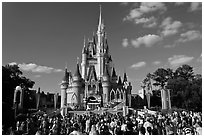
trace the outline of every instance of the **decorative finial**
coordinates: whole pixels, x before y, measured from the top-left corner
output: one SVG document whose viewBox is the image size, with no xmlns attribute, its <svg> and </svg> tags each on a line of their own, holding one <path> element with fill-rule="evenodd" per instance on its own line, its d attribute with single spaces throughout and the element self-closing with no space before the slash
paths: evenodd
<svg viewBox="0 0 204 137">
<path fill-rule="evenodd" d="M 77 57 L 77 64 L 79 64 L 79 57 Z"/>
<path fill-rule="evenodd" d="M 84 46 L 85 48 L 86 39 L 85 38 L 85 34 L 84 36 Z"/>
<path fill-rule="evenodd" d="M 65 69 L 67 69 L 67 62 L 65 62 Z"/>
</svg>

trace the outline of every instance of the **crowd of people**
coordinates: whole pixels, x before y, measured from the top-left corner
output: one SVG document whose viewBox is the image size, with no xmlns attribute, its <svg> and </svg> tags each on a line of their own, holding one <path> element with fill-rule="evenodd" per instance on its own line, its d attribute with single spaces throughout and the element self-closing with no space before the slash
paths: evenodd
<svg viewBox="0 0 204 137">
<path fill-rule="evenodd" d="M 155 115 L 149 114 L 145 114 L 139 115 L 141 114 L 136 113 L 129 115 L 124 116 L 121 114 L 113 114 L 106 112 L 102 114 L 89 113 L 78 115 L 80 114 L 72 114 L 70 113 L 63 117 L 59 114 L 51 117 L 47 115 L 40 115 L 38 114 L 27 117 L 26 120 L 20 121 L 16 121 L 16 125 L 15 128 L 3 129 L 3 134 L 15 134 L 22 135 L 20 134 L 33 135 L 202 135 L 202 112 L 193 112 L 189 111 L 175 112 L 163 114 L 161 112 L 157 112 Z"/>
</svg>

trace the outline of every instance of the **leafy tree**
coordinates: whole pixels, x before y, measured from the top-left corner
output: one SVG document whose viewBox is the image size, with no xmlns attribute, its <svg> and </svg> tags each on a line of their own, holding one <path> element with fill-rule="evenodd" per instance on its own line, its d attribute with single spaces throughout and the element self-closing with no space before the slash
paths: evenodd
<svg viewBox="0 0 204 137">
<path fill-rule="evenodd" d="M 156 82 L 152 84 L 155 86 L 160 86 L 160 88 L 164 89 L 164 88 L 166 85 L 168 81 L 172 76 L 172 74 L 173 74 L 171 69 L 158 68 L 153 74 L 153 80 Z"/>
<path fill-rule="evenodd" d="M 179 67 L 174 71 L 169 68 L 165 69 L 163 68 L 159 68 L 153 73 L 151 78 L 154 82 L 153 84 L 154 86 L 158 86 L 163 89 L 166 88 L 170 90 L 171 98 L 171 105 L 174 107 L 191 110 L 200 111 L 202 110 L 202 77 L 199 73 L 195 75 L 193 71 L 193 67 L 192 67 L 188 65 L 183 65 Z M 156 91 L 153 90 L 153 96 L 151 97 L 152 103 L 152 105 L 156 105 L 153 103 L 160 103 L 156 101 L 155 102 L 156 96 L 161 96 L 158 94 L 158 90 Z M 146 77 L 143 83 L 147 82 L 147 78 Z M 147 84 L 144 84 L 146 88 Z"/>
<path fill-rule="evenodd" d="M 8 65 L 2 66 L 2 102 L 3 106 L 2 113 L 2 123 L 6 125 L 7 126 L 11 124 L 13 119 L 11 117 L 14 117 L 12 115 L 12 109 L 13 105 L 14 91 L 16 87 L 17 86 L 21 85 L 23 89 L 24 90 L 28 90 L 28 89 L 33 87 L 34 83 L 34 81 L 32 81 L 21 75 L 23 74 L 20 70 L 18 66 L 18 65 L 14 64 L 16 65 Z M 8 116 L 12 116 L 10 117 Z"/>
</svg>

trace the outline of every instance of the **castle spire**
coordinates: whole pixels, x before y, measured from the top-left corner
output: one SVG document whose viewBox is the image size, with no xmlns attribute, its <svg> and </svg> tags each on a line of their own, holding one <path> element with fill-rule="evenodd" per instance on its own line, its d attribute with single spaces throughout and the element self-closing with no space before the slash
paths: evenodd
<svg viewBox="0 0 204 137">
<path fill-rule="evenodd" d="M 121 85 L 122 83 L 121 77 L 119 76 L 118 84 Z"/>
<path fill-rule="evenodd" d="M 74 75 L 74 76 L 79 77 L 81 77 L 81 74 L 80 73 L 78 61 L 77 62 L 77 66 L 76 71 Z"/>
<path fill-rule="evenodd" d="M 125 71 L 124 74 L 123 83 L 126 82 L 127 82 L 127 76 Z"/>
<path fill-rule="evenodd" d="M 64 76 L 62 80 L 64 81 L 68 81 L 69 77 L 69 75 L 67 69 L 67 63 L 66 61 L 65 72 Z"/>
<path fill-rule="evenodd" d="M 82 53 L 86 53 L 86 44 L 85 35 L 84 38 L 84 45 L 82 51 Z"/>
<path fill-rule="evenodd" d="M 114 66 L 112 72 L 112 77 L 117 77 Z"/>
<path fill-rule="evenodd" d="M 98 32 L 102 31 L 101 30 L 102 20 L 101 13 L 102 15 L 101 10 L 101 5 L 99 5 L 100 9 L 99 18 L 98 28 Z"/>
</svg>

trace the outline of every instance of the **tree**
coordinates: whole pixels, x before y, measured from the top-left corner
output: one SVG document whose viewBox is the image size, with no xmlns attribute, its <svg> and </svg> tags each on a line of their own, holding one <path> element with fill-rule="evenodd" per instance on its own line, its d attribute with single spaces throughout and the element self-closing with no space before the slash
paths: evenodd
<svg viewBox="0 0 204 137">
<path fill-rule="evenodd" d="M 2 102 L 3 106 L 2 113 L 2 123 L 6 126 L 10 125 L 12 120 L 12 113 L 13 101 L 14 95 L 14 91 L 16 87 L 17 86 L 21 85 L 24 90 L 26 90 L 33 87 L 34 83 L 34 81 L 32 81 L 21 75 L 23 74 L 20 70 L 18 66 L 18 65 L 14 64 L 16 65 L 8 65 L 2 66 Z M 11 114 L 7 114 L 10 113 L 11 113 Z M 11 117 L 9 117 L 10 115 Z"/>
<path fill-rule="evenodd" d="M 190 110 L 201 111 L 202 109 L 202 77 L 199 73 L 195 75 L 193 71 L 193 67 L 190 66 L 185 64 L 179 67 L 174 71 L 173 70 L 169 68 L 166 69 L 162 68 L 158 68 L 152 75 L 151 79 L 152 79 L 154 83 L 152 84 L 155 86 L 159 86 L 160 90 L 165 88 L 170 90 L 171 100 L 171 105 L 175 107 Z M 158 94 L 158 89 L 156 93 L 153 89 L 153 93 L 154 99 L 152 96 L 151 100 L 157 99 L 156 98 L 155 94 L 162 96 Z M 143 79 L 144 87 L 148 86 L 147 85 L 147 79 L 146 77 L 144 81 Z M 153 103 L 159 102 L 152 101 L 153 105 L 156 105 Z"/>
<path fill-rule="evenodd" d="M 173 74 L 171 69 L 158 68 L 153 74 L 153 76 L 152 76 L 154 81 L 156 82 L 152 84 L 155 86 L 160 86 L 160 88 L 162 88 L 163 90 L 166 85 L 168 81 L 172 76 L 172 74 Z"/>
</svg>

